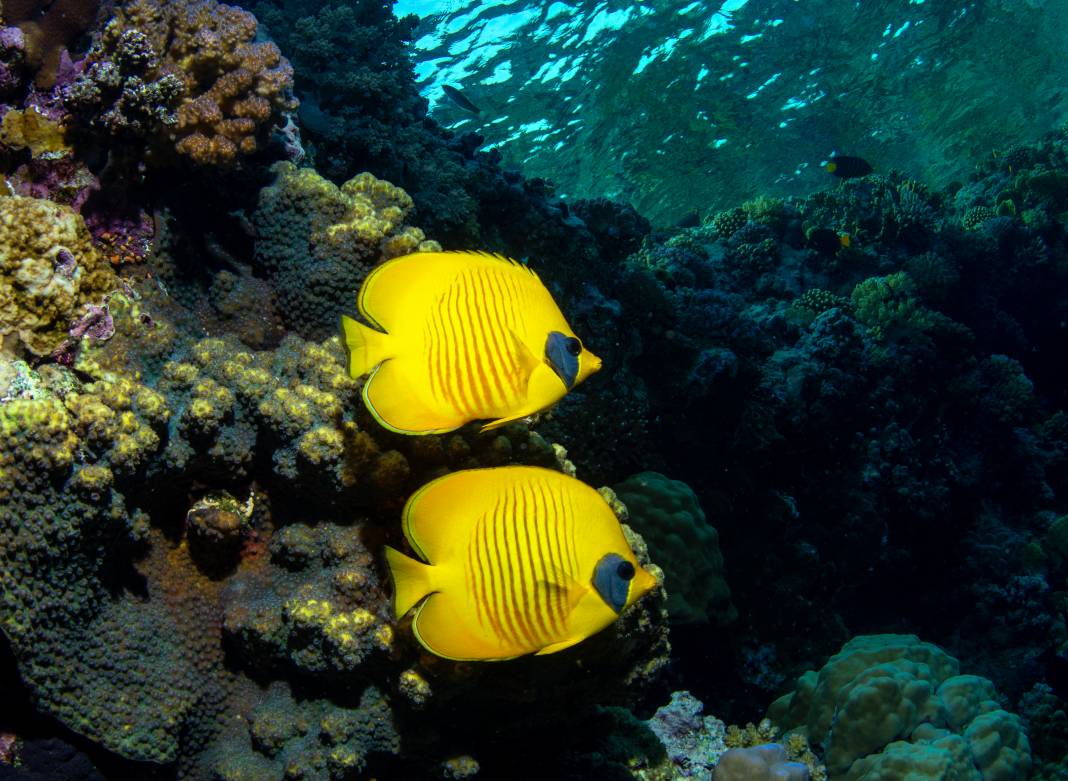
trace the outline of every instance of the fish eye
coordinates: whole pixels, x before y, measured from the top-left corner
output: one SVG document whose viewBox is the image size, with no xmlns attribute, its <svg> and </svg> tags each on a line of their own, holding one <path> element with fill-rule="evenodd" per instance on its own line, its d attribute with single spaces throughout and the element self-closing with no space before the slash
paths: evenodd
<svg viewBox="0 0 1068 781">
<path fill-rule="evenodd" d="M 566 345 L 566 349 L 569 354 L 573 356 L 579 356 L 582 350 L 582 345 L 579 339 L 575 337 L 567 338 Z"/>
<path fill-rule="evenodd" d="M 620 579 L 628 581 L 632 579 L 635 575 L 635 567 L 628 561 L 622 561 L 617 565 L 616 574 Z"/>
</svg>

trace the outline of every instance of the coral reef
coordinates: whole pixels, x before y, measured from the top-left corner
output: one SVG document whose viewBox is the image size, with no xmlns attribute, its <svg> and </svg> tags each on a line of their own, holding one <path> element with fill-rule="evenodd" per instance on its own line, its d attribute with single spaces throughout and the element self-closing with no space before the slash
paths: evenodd
<svg viewBox="0 0 1068 781">
<path fill-rule="evenodd" d="M 690 692 L 678 691 L 672 693 L 670 702 L 657 710 L 647 724 L 662 744 L 673 766 L 674 776 L 684 778 L 709 778 L 713 769 L 728 749 L 724 741 L 725 724 L 712 716 L 702 716 L 703 706 Z"/>
<path fill-rule="evenodd" d="M 645 539 L 655 559 L 664 570 L 669 585 L 668 610 L 672 621 L 680 623 L 695 622 L 723 626 L 736 619 L 737 614 L 730 600 L 730 590 L 726 582 L 723 558 L 719 549 L 717 529 L 707 523 L 696 496 L 686 484 L 655 472 L 645 472 L 631 476 L 614 487 L 615 494 L 627 507 L 629 522 Z"/>
<path fill-rule="evenodd" d="M 44 356 L 59 348 L 72 324 L 82 313 L 83 307 L 104 302 L 104 297 L 118 286 L 107 264 L 92 245 L 89 233 L 81 217 L 68 208 L 52 202 L 19 196 L 0 196 L 0 337 L 4 354 L 16 355 L 23 351 L 35 356 Z"/>
<path fill-rule="evenodd" d="M 78 79 L 65 92 L 66 103 L 91 127 L 119 137 L 143 137 L 150 144 L 145 151 L 164 164 L 177 155 L 199 165 L 229 165 L 257 150 L 280 115 L 296 107 L 291 95 L 293 71 L 274 43 L 256 41 L 257 21 L 249 12 L 209 0 L 188 0 L 176 3 L 153 0 L 134 0 L 120 5 Z"/>
<path fill-rule="evenodd" d="M 1031 766 L 1031 754 L 1026 733 L 1019 717 L 1002 709 L 991 681 L 974 675 L 960 675 L 958 662 L 940 649 L 909 635 L 872 635 L 853 638 L 819 671 L 810 671 L 798 679 L 798 689 L 773 703 L 768 717 L 782 728 L 799 729 L 814 744 L 822 747 L 831 779 L 871 779 L 913 773 L 918 777 L 941 778 L 952 772 L 966 778 L 1024 778 Z"/>
<path fill-rule="evenodd" d="M 275 183 L 263 189 L 252 221 L 257 233 L 256 261 L 278 292 L 287 327 L 308 338 L 322 338 L 336 331 L 339 313 L 354 311 L 357 290 L 368 272 L 378 261 L 420 250 L 441 249 L 435 242 L 427 242 L 422 231 L 405 223 L 413 204 L 405 191 L 365 173 L 352 178 L 339 188 L 309 168 L 299 168 L 287 161 L 274 165 Z"/>
</svg>

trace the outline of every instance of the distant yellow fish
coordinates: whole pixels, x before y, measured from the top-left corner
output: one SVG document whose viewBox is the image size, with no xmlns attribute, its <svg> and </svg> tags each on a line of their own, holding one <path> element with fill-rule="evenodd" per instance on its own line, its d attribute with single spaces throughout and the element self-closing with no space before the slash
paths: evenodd
<svg viewBox="0 0 1068 781">
<path fill-rule="evenodd" d="M 422 487 L 408 500 L 403 513 L 404 536 L 427 565 L 386 546 L 386 557 L 394 582 L 394 609 L 399 619 L 426 596 L 412 620 L 415 637 L 432 653 L 455 660 L 500 660 L 531 653 L 545 654 L 563 650 L 607 627 L 628 607 L 657 585 L 654 577 L 638 563 L 611 508 L 595 490 L 576 479 L 548 469 L 521 466 L 455 471 Z"/>
<path fill-rule="evenodd" d="M 378 331 L 343 315 L 341 328 L 349 354 L 349 371 L 353 378 L 372 373 L 363 388 L 363 398 L 372 415 L 387 429 L 408 435 L 448 432 L 472 420 L 495 419 L 482 427 L 484 431 L 547 409 L 601 366 L 601 360 L 583 347 L 538 276 L 525 266 L 500 256 L 474 252 L 421 252 L 390 260 L 375 269 L 364 281 L 358 297 L 358 310 Z"/>
</svg>

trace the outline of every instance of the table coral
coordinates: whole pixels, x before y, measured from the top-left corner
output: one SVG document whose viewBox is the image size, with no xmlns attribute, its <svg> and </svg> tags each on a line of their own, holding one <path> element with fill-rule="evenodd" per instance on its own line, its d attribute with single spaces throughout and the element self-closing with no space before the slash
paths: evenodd
<svg viewBox="0 0 1068 781">
<path fill-rule="evenodd" d="M 872 781 L 894 777 L 955 778 L 994 781 L 1024 778 L 1032 760 L 1026 734 L 1019 717 L 1000 708 L 992 683 L 982 677 L 958 674 L 959 663 L 940 649 L 908 634 L 859 636 L 848 642 L 819 672 L 809 671 L 799 678 L 796 690 L 771 704 L 768 717 L 779 727 L 799 730 L 814 744 L 822 748 L 832 781 Z"/>
<path fill-rule="evenodd" d="M 413 203 L 403 190 L 363 172 L 338 187 L 309 168 L 300 168 L 287 161 L 275 165 L 275 182 L 262 190 L 253 220 L 257 235 L 256 260 L 274 284 L 288 326 L 305 337 L 322 338 L 336 331 L 338 313 L 353 310 L 358 287 L 372 267 L 383 260 L 419 250 L 441 249 L 433 242 L 427 242 L 421 230 L 405 224 Z"/>
<path fill-rule="evenodd" d="M 0 196 L 0 336 L 3 352 L 12 354 L 24 351 L 36 356 L 45 356 L 60 346 L 72 321 L 80 315 L 85 305 L 99 302 L 117 283 L 106 263 L 93 247 L 89 234 L 80 216 L 68 208 L 48 201 L 16 196 Z"/>
</svg>

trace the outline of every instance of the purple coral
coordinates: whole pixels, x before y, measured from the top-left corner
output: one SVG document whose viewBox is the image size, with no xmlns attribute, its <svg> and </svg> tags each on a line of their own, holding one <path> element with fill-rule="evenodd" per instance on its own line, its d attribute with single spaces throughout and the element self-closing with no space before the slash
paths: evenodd
<svg viewBox="0 0 1068 781">
<path fill-rule="evenodd" d="M 106 341 L 114 335 L 115 328 L 113 319 L 106 306 L 98 306 L 91 304 L 87 304 L 83 316 L 73 324 L 69 332 L 71 337 L 76 341 L 86 336 L 93 343 Z"/>
<path fill-rule="evenodd" d="M 702 716 L 703 704 L 687 691 L 677 691 L 672 694 L 669 704 L 658 709 L 647 724 L 663 745 L 668 756 L 683 778 L 708 779 L 719 757 L 726 749 L 723 740 L 725 729 L 722 722 L 710 716 Z"/>
<path fill-rule="evenodd" d="M 0 95 L 6 95 L 14 92 L 22 85 L 23 66 L 25 55 L 25 37 L 23 33 L 18 27 L 11 26 L 0 28 Z"/>
</svg>

